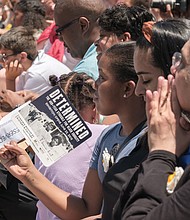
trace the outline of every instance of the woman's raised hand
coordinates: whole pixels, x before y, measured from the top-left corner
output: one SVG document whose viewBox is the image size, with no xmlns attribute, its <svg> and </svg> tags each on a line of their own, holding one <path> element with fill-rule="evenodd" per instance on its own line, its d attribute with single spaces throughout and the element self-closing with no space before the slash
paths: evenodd
<svg viewBox="0 0 190 220">
<path fill-rule="evenodd" d="M 179 156 L 186 150 L 190 142 L 190 132 L 182 127 L 180 123 L 181 119 L 181 110 L 178 102 L 177 97 L 175 86 L 175 81 L 171 75 L 169 75 L 167 80 L 162 77 L 159 77 L 158 82 L 158 86 L 157 91 L 152 92 L 148 90 L 146 93 L 146 108 L 149 130 L 148 128 L 149 145 L 150 151 L 159 150 L 164 150 L 169 151 Z"/>
</svg>

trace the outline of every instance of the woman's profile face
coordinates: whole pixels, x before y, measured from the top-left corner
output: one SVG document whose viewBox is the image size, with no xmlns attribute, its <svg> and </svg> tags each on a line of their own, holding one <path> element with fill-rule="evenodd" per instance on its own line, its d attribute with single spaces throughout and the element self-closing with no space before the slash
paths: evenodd
<svg viewBox="0 0 190 220">
<path fill-rule="evenodd" d="M 124 83 L 123 83 L 117 80 L 115 76 L 112 72 L 112 70 L 110 66 L 110 62 L 111 62 L 110 58 L 103 54 L 100 59 L 98 66 L 99 66 L 99 77 L 96 82 L 95 85 L 96 90 L 95 92 L 94 99 L 97 109 L 100 114 L 105 115 L 117 114 L 120 110 L 123 99 L 124 89 Z"/>
<path fill-rule="evenodd" d="M 100 30 L 100 35 L 98 40 L 96 42 L 95 40 L 96 49 L 98 56 L 97 54 L 97 58 L 98 62 L 99 60 L 100 59 L 103 52 L 104 52 L 113 45 L 120 42 L 119 36 L 118 38 L 114 33 L 113 33 L 102 30 Z"/>
<path fill-rule="evenodd" d="M 136 72 L 138 76 L 138 81 L 137 83 L 135 92 L 137 96 L 142 96 L 146 101 L 146 90 L 148 90 L 155 91 L 157 88 L 158 77 L 160 76 L 164 76 L 163 71 L 159 68 L 154 66 L 152 60 L 152 55 L 150 47 L 148 50 L 141 49 L 137 47 L 135 50 L 134 57 L 134 67 Z"/>
<path fill-rule="evenodd" d="M 22 25 L 24 14 L 23 12 L 22 12 L 17 9 L 15 10 L 14 11 L 14 27 L 16 27 Z"/>
</svg>

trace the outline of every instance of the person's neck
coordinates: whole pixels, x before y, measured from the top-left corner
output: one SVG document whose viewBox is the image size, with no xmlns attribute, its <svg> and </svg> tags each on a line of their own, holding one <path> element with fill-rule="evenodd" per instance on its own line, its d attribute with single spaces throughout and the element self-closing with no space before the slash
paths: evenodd
<svg viewBox="0 0 190 220">
<path fill-rule="evenodd" d="M 123 111 L 123 115 L 120 115 L 119 117 L 122 124 L 121 135 L 124 136 L 128 135 L 142 122 L 146 120 L 145 106 L 144 102 L 140 100 L 135 102 L 134 103 L 134 99 L 131 103 L 131 104 L 129 103 L 128 107 L 127 105 L 125 111 Z"/>
<path fill-rule="evenodd" d="M 22 63 L 23 69 L 25 71 L 27 71 L 32 65 L 33 61 L 32 61 L 28 59 L 26 62 Z"/>
<path fill-rule="evenodd" d="M 99 39 L 100 32 L 99 28 L 100 29 L 97 25 L 94 24 L 92 28 L 91 26 L 91 30 L 88 31 L 88 37 L 86 39 L 86 48 L 90 48 L 91 45 L 98 39 Z"/>
</svg>

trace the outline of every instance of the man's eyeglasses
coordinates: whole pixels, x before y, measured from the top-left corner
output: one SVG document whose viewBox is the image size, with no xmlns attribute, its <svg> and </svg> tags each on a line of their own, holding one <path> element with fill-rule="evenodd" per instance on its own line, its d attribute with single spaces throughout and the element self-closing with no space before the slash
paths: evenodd
<svg viewBox="0 0 190 220">
<path fill-rule="evenodd" d="M 172 66 L 174 66 L 176 68 L 180 66 L 182 59 L 182 54 L 180 52 L 176 52 L 173 54 L 172 61 Z"/>
<path fill-rule="evenodd" d="M 15 53 L 11 54 L 7 54 L 9 55 L 4 54 L 0 54 L 0 62 L 6 62 L 7 58 L 11 56 L 18 55 Z"/>
<path fill-rule="evenodd" d="M 78 18 L 75 19 L 69 22 L 61 27 L 57 28 L 56 31 L 57 36 L 61 36 L 61 32 L 73 24 L 80 19 Z"/>
</svg>

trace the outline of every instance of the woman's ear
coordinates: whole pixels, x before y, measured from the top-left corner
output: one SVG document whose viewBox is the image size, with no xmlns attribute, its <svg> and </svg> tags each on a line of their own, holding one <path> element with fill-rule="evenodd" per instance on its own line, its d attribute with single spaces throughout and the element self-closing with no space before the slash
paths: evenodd
<svg viewBox="0 0 190 220">
<path fill-rule="evenodd" d="M 81 116 L 83 119 L 84 120 L 87 122 L 91 123 L 95 123 L 99 120 L 97 120 L 98 115 L 94 104 L 90 105 L 87 105 L 80 111 L 79 112 Z"/>
<path fill-rule="evenodd" d="M 98 112 L 97 111 L 96 107 L 95 106 L 92 110 L 92 120 L 94 124 L 98 123 L 99 121 L 99 117 L 100 117 Z"/>
<path fill-rule="evenodd" d="M 123 33 L 123 34 L 119 36 L 119 40 L 122 42 L 126 42 L 130 40 L 131 40 L 131 34 L 128 32 L 127 32 Z"/>
<path fill-rule="evenodd" d="M 128 98 L 129 97 L 135 93 L 135 89 L 136 85 L 134 81 L 130 80 L 131 81 L 126 82 L 124 88 L 124 95 L 123 96 L 124 98 Z"/>
</svg>

